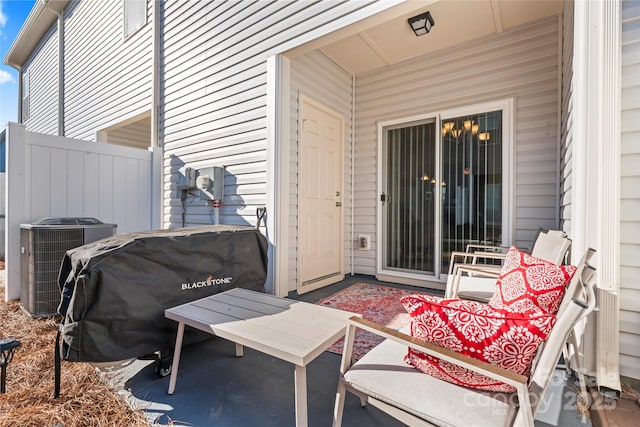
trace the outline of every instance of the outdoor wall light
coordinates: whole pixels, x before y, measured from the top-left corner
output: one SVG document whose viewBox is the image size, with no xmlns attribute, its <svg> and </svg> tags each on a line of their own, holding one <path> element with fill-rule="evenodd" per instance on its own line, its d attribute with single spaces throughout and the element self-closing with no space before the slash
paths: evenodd
<svg viewBox="0 0 640 427">
<path fill-rule="evenodd" d="M 409 18 L 408 22 L 414 32 L 416 36 L 420 36 L 429 33 L 430 29 L 434 26 L 434 21 L 429 11 L 425 12 L 425 13 Z"/>
<path fill-rule="evenodd" d="M 6 368 L 8 364 L 12 360 L 15 349 L 22 344 L 17 340 L 8 338 L 6 339 L 0 339 L 0 393 L 5 393 L 6 372 Z"/>
</svg>

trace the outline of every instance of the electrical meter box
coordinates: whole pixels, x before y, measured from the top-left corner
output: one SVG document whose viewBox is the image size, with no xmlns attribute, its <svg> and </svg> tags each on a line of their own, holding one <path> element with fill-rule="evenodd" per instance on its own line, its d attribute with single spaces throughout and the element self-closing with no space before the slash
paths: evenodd
<svg viewBox="0 0 640 427">
<path fill-rule="evenodd" d="M 196 180 L 197 170 L 189 167 L 186 167 L 184 171 L 184 175 L 180 174 L 178 178 L 178 190 L 190 190 L 196 188 Z"/>
<path fill-rule="evenodd" d="M 199 191 L 199 197 L 204 200 L 212 200 L 223 201 L 224 193 L 224 167 L 215 166 L 213 167 L 202 168 L 197 171 L 197 175 L 195 183 L 196 187 Z"/>
</svg>

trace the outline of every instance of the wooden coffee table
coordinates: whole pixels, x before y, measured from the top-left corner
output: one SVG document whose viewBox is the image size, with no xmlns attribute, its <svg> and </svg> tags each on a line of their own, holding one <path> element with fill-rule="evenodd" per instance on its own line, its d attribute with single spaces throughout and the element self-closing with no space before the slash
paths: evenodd
<svg viewBox="0 0 640 427">
<path fill-rule="evenodd" d="M 274 296 L 244 289 L 237 288 L 165 310 L 165 317 L 179 322 L 168 394 L 174 394 L 185 324 L 236 343 L 236 356 L 243 356 L 243 345 L 294 364 L 296 426 L 307 426 L 307 400 L 306 365 L 314 359 L 345 334 L 348 318 L 357 314 L 331 308 Z M 338 371 L 329 374 L 338 376 Z"/>
</svg>

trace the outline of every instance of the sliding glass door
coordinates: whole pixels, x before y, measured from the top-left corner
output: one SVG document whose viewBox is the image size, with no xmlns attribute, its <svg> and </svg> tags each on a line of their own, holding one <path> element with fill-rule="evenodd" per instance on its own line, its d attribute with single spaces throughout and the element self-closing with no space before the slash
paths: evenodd
<svg viewBox="0 0 640 427">
<path fill-rule="evenodd" d="M 385 190 L 381 196 L 383 206 L 384 228 L 386 236 L 384 250 L 384 267 L 390 270 L 412 272 L 434 272 L 435 254 L 434 232 L 435 228 L 435 197 L 434 188 L 437 184 L 435 179 L 436 161 L 435 150 L 436 146 L 435 119 L 427 122 L 386 129 Z"/>
<path fill-rule="evenodd" d="M 378 245 L 378 272 L 398 277 L 423 278 L 447 273 L 451 252 L 464 250 L 469 243 L 492 244 L 499 245 L 503 243 L 507 227 L 504 201 L 509 187 L 506 179 L 510 155 L 503 143 L 510 131 L 504 117 L 510 117 L 510 102 L 482 105 L 434 115 L 430 118 L 409 120 L 380 125 L 379 134 L 382 144 L 379 152 L 380 190 L 379 214 L 381 238 Z"/>
<path fill-rule="evenodd" d="M 445 117 L 442 121 L 442 201 L 442 272 L 448 269 L 451 251 L 464 251 L 468 243 L 500 245 L 502 241 L 502 185 L 503 181 L 502 136 L 502 110 L 455 117 Z"/>
</svg>

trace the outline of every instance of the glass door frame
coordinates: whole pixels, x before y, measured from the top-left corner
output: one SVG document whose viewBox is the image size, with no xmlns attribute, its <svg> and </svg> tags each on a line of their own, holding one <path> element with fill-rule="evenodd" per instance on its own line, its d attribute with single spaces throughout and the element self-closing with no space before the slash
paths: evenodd
<svg viewBox="0 0 640 427">
<path fill-rule="evenodd" d="M 441 124 L 437 115 L 416 116 L 405 119 L 379 123 L 380 140 L 383 144 L 379 144 L 378 161 L 379 176 L 378 183 L 378 194 L 380 198 L 383 191 L 389 195 L 389 190 L 384 191 L 387 174 L 387 153 L 388 149 L 387 130 L 391 130 L 423 124 L 434 124 L 435 150 L 434 156 L 436 160 L 434 166 L 436 180 L 440 175 L 440 139 L 438 135 Z M 441 256 L 438 245 L 434 245 L 434 258 L 433 272 L 412 272 L 408 270 L 385 268 L 385 261 L 387 257 L 387 247 L 385 227 L 386 220 L 384 208 L 388 207 L 378 197 L 378 236 L 383 236 L 378 247 L 377 273 L 389 276 L 402 277 L 418 280 L 423 280 L 427 277 L 436 280 L 436 266 Z M 433 197 L 434 201 L 433 221 L 434 227 L 434 241 L 440 241 L 440 228 L 438 219 L 440 215 L 440 203 L 434 202 L 441 198 L 441 188 L 436 185 Z M 391 193 L 391 198 L 397 196 Z"/>
<path fill-rule="evenodd" d="M 386 237 L 384 225 L 384 207 L 380 198 L 385 189 L 387 150 L 387 144 L 386 129 L 402 126 L 410 126 L 420 123 L 435 122 L 435 156 L 436 160 L 435 169 L 436 182 L 440 182 L 441 172 L 440 152 L 441 138 L 439 130 L 441 126 L 439 113 L 428 113 L 378 123 L 377 182 L 377 193 L 376 197 L 377 209 L 377 237 L 376 274 L 398 278 L 408 279 L 412 281 L 437 280 L 439 273 L 440 246 L 441 234 L 441 203 L 434 203 L 434 274 L 418 273 L 386 269 L 384 265 L 386 257 Z M 439 201 L 442 196 L 440 185 L 435 188 L 434 200 Z"/>
<path fill-rule="evenodd" d="M 425 281 L 447 281 L 447 271 L 442 271 L 440 259 L 442 255 L 442 187 L 436 185 L 434 213 L 435 217 L 434 244 L 434 274 L 415 273 L 393 270 L 384 268 L 386 241 L 384 222 L 383 205 L 380 198 L 384 191 L 386 176 L 386 152 L 387 148 L 386 129 L 390 127 L 409 126 L 417 123 L 435 120 L 436 130 L 436 159 L 435 172 L 436 182 L 442 182 L 442 161 L 441 157 L 442 147 L 442 118 L 456 117 L 490 111 L 502 110 L 502 154 L 503 158 L 502 167 L 503 178 L 502 187 L 502 246 L 511 245 L 515 221 L 514 186 L 515 173 L 513 165 L 514 139 L 514 98 L 507 98 L 499 100 L 469 105 L 429 113 L 385 121 L 377 122 L 377 164 L 376 225 L 377 236 L 376 255 L 376 275 L 391 277 L 399 279 L 407 279 L 406 283 L 419 285 Z"/>
</svg>

